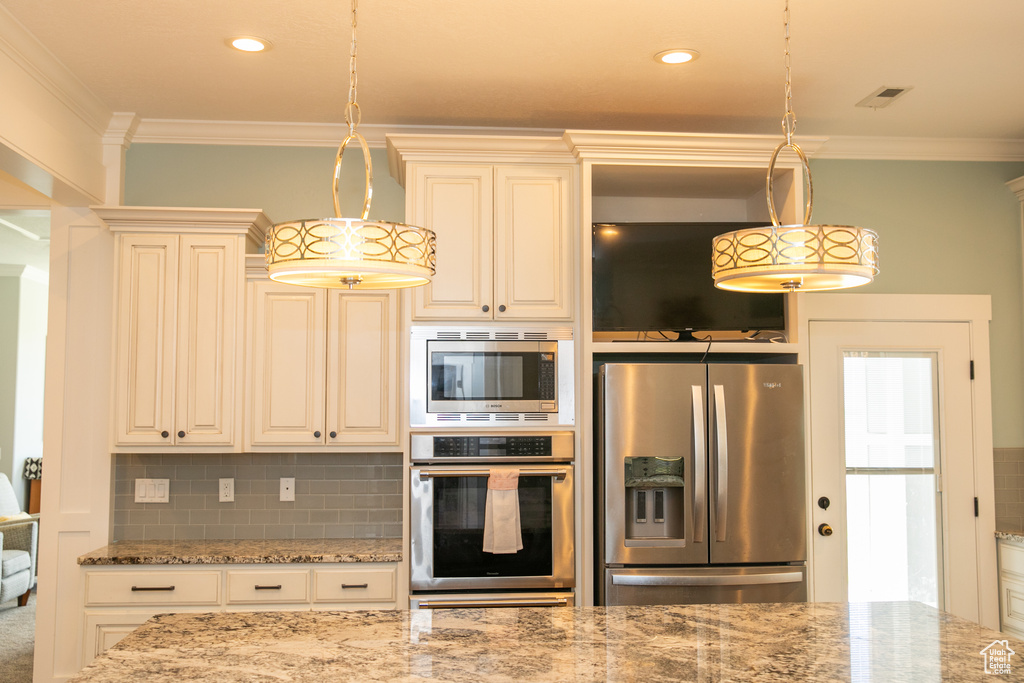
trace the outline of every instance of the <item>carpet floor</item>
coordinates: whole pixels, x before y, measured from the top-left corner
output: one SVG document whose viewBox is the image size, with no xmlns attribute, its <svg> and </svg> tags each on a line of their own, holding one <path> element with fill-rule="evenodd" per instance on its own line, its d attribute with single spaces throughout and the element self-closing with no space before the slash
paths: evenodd
<svg viewBox="0 0 1024 683">
<path fill-rule="evenodd" d="M 34 639 L 36 608 L 36 598 L 34 590 L 30 597 L 28 606 L 18 608 L 16 599 L 0 605 L 0 681 L 7 683 L 31 683 L 33 669 Z"/>
</svg>

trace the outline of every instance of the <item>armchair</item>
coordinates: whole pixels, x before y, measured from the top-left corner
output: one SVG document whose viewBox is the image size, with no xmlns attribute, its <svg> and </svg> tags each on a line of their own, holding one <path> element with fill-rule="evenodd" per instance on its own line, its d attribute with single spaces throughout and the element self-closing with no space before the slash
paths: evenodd
<svg viewBox="0 0 1024 683">
<path fill-rule="evenodd" d="M 6 474 L 0 473 L 0 536 L 0 604 L 17 597 L 19 606 L 26 606 L 35 580 L 38 537 L 38 515 L 28 515 L 20 510 L 13 488 Z"/>
</svg>

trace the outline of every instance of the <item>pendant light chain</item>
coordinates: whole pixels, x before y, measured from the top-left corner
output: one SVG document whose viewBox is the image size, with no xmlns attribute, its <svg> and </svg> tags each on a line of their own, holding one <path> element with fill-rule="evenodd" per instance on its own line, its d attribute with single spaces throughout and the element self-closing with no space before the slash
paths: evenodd
<svg viewBox="0 0 1024 683">
<path fill-rule="evenodd" d="M 792 89 L 791 66 L 790 37 L 790 13 L 788 0 L 786 0 L 785 5 L 784 21 L 785 29 L 785 45 L 784 60 L 786 76 L 785 79 L 785 114 L 782 121 L 782 127 L 785 134 L 787 144 L 792 144 L 792 139 L 796 126 L 796 118 L 792 106 Z"/>
<path fill-rule="evenodd" d="M 351 34 L 349 86 L 348 101 L 345 108 L 345 120 L 349 127 L 349 134 L 354 133 L 361 120 L 361 111 L 357 102 L 357 42 L 356 38 L 357 22 L 357 10 L 358 0 L 351 0 L 352 29 Z"/>
</svg>

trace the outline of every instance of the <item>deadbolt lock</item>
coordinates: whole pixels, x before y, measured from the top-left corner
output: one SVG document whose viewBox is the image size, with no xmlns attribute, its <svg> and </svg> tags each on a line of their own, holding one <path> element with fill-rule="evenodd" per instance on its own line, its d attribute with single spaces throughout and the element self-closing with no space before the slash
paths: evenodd
<svg viewBox="0 0 1024 683">
<path fill-rule="evenodd" d="M 830 536 L 833 534 L 833 530 L 831 526 L 827 523 L 823 523 L 819 525 L 818 530 L 819 534 L 823 536 Z"/>
</svg>

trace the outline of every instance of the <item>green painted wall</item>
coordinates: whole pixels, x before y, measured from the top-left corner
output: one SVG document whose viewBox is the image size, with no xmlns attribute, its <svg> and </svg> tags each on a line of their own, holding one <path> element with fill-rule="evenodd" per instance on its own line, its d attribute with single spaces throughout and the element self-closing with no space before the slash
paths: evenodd
<svg viewBox="0 0 1024 683">
<path fill-rule="evenodd" d="M 1020 202 L 1004 183 L 1024 174 L 1023 163 L 818 160 L 810 162 L 814 186 L 814 223 L 850 224 L 875 229 L 879 234 L 880 274 L 873 283 L 853 291 L 861 293 L 989 294 L 992 298 L 991 346 L 994 436 L 995 447 L 1021 447 L 1024 443 L 1024 353 L 1024 280 L 1022 266 Z"/>
<path fill-rule="evenodd" d="M 1004 182 L 1024 175 L 1024 163 L 817 160 L 811 162 L 815 193 L 814 222 L 869 226 L 880 233 L 881 273 L 874 283 L 856 290 L 860 293 L 919 293 L 988 294 L 992 296 L 991 346 L 993 373 L 994 439 L 995 447 L 1024 447 L 1024 353 L 1024 283 L 1019 202 Z M 134 144 L 127 153 L 126 204 L 134 205 L 262 208 L 273 221 L 333 216 L 331 193 L 335 150 L 320 148 Z M 371 150 L 375 176 L 371 218 L 404 221 L 404 191 L 388 173 L 385 150 Z M 343 169 L 343 214 L 354 215 L 362 208 L 362 155 L 354 148 L 346 153 Z"/>
<path fill-rule="evenodd" d="M 145 144 L 134 144 L 128 149 L 126 164 L 125 203 L 129 205 L 154 206 L 249 208 L 262 209 L 273 222 L 334 216 L 332 186 L 336 149 L 284 147 Z M 385 149 L 371 150 L 374 177 L 370 219 L 404 222 L 404 190 L 389 174 Z M 342 210 L 346 217 L 358 216 L 362 209 L 364 168 L 362 155 L 357 145 L 346 150 L 342 170 Z"/>
</svg>

